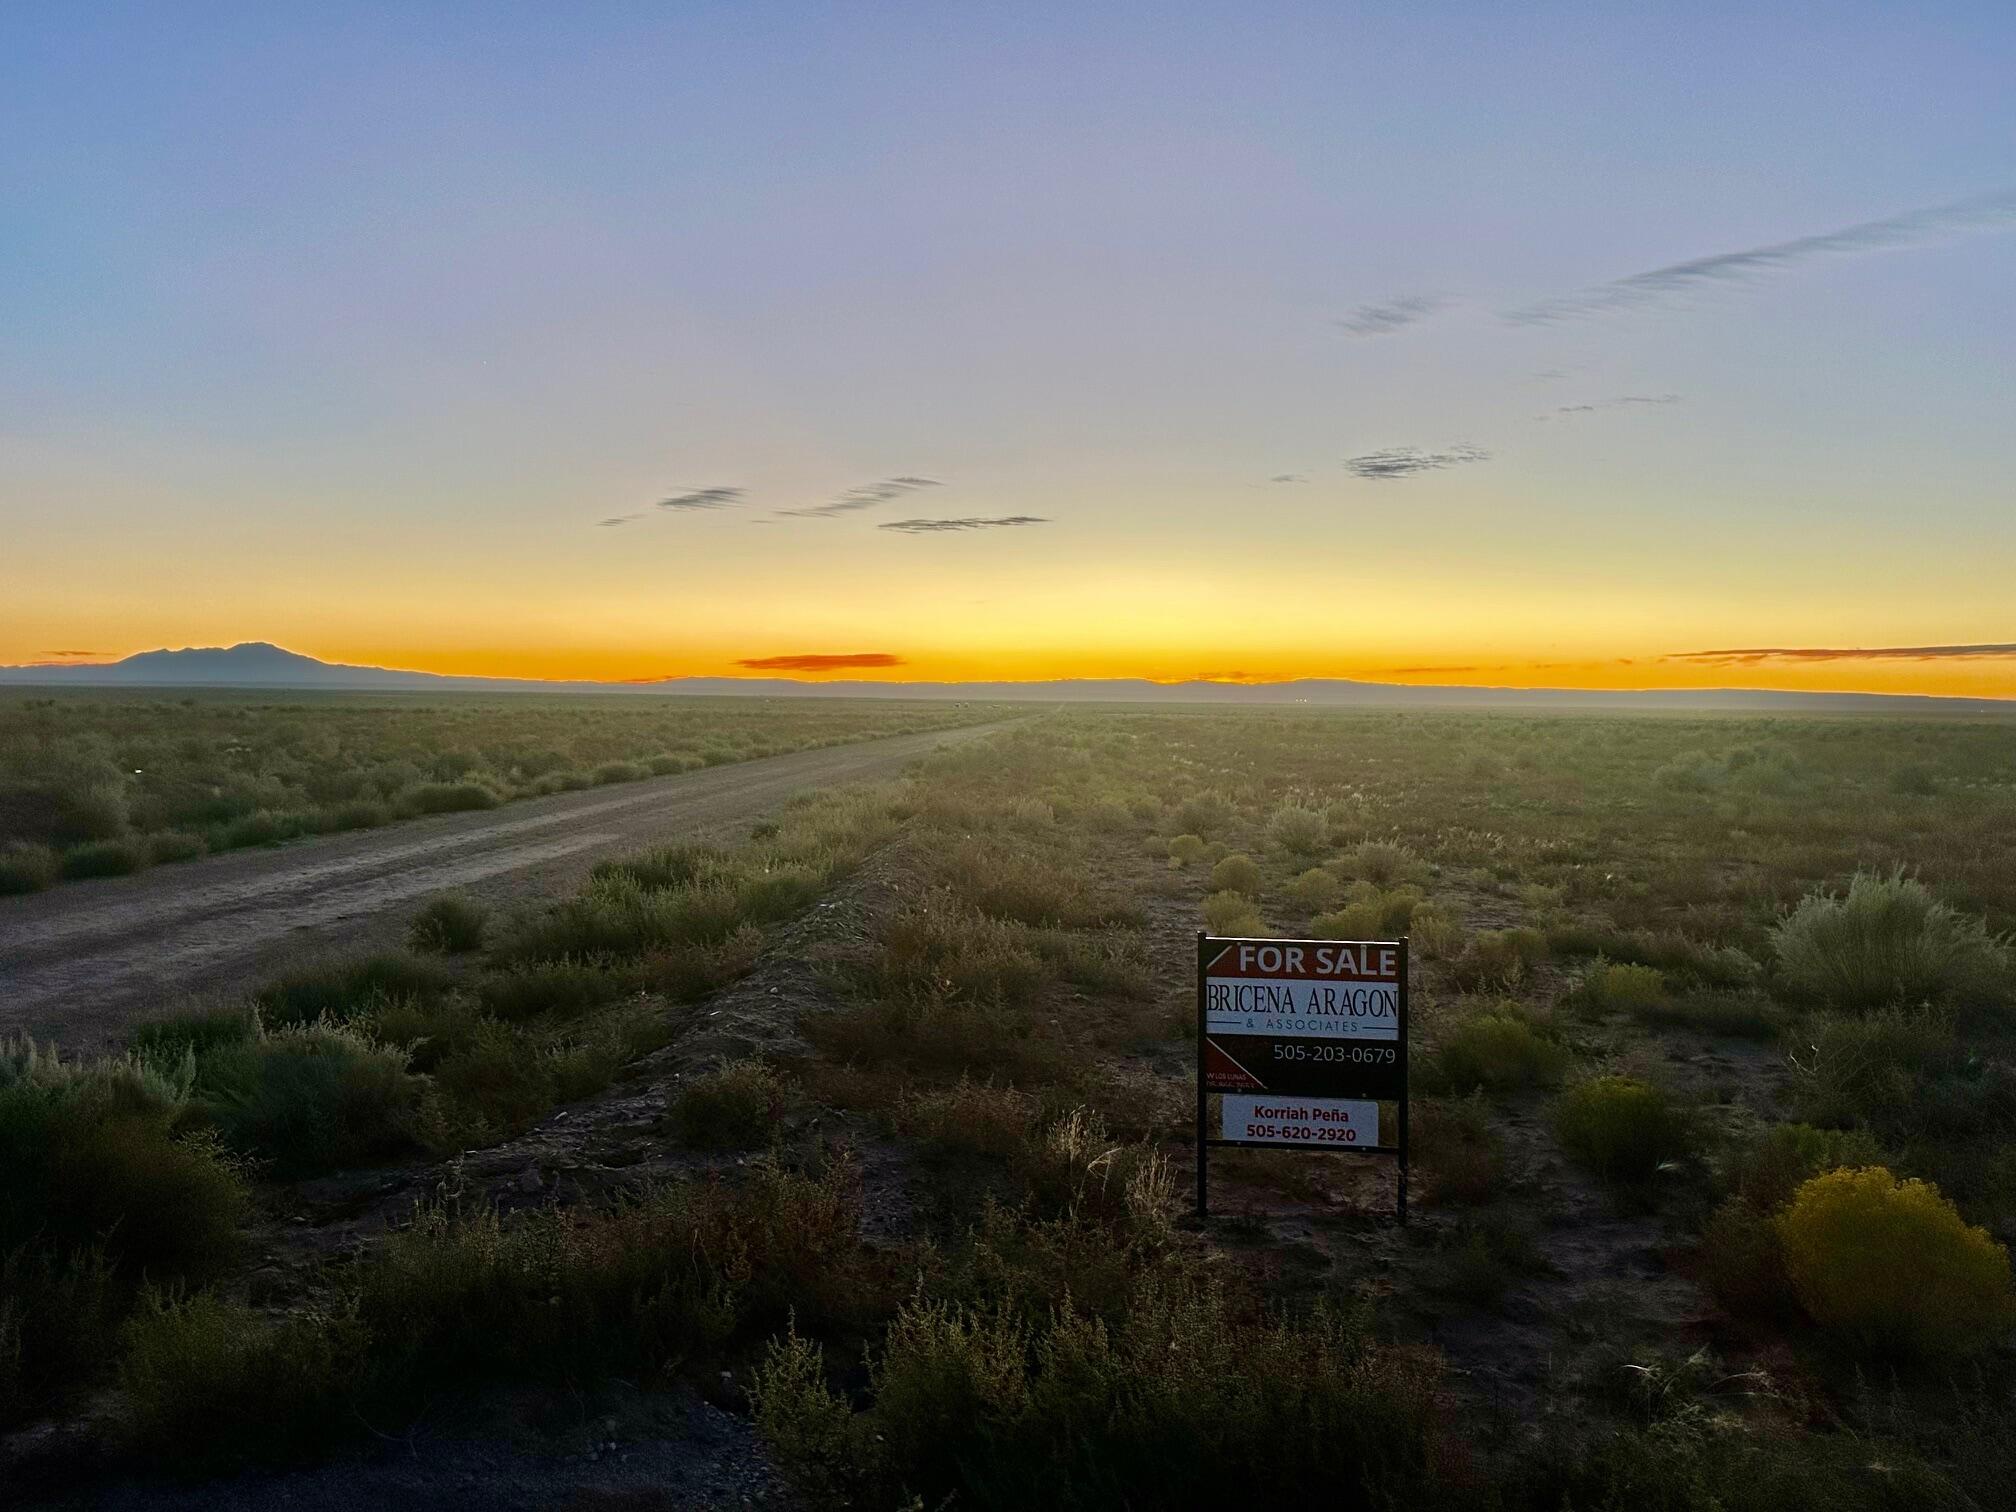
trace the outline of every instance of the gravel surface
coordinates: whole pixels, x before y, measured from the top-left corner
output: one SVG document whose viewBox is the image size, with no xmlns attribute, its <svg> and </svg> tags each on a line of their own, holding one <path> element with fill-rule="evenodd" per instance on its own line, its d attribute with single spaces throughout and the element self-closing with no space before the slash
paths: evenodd
<svg viewBox="0 0 2016 1512">
<path fill-rule="evenodd" d="M 598 858 L 673 839 L 732 840 L 799 791 L 894 775 L 916 757 L 1003 728 L 993 724 L 793 753 L 690 773 L 508 804 L 496 810 L 440 816 L 373 830 L 163 866 L 134 876 L 68 885 L 37 895 L 0 900 L 0 1032 L 26 1032 L 80 1051 L 114 1040 L 130 1023 L 176 1005 L 187 994 L 241 990 L 304 957 L 341 947 L 397 945 L 416 899 L 453 887 L 497 906 L 552 898 L 578 884 Z"/>
</svg>

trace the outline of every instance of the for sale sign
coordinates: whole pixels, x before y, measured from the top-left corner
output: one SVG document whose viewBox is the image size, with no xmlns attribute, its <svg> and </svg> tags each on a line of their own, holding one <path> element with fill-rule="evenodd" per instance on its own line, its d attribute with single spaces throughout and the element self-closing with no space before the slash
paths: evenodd
<svg viewBox="0 0 2016 1512">
<path fill-rule="evenodd" d="M 1211 1144 L 1231 1144 L 1394 1153 L 1399 1157 L 1398 1207 L 1404 1222 L 1406 1185 L 1407 947 L 1405 940 L 1364 941 L 1220 939 L 1198 936 L 1198 1146 L 1200 1215 L 1206 1211 L 1206 1164 Z"/>
<path fill-rule="evenodd" d="M 1211 1091 L 1263 1091 L 1337 1097 L 1398 1098 L 1405 1087 L 1401 1029 L 1405 955 L 1403 942 L 1207 940 L 1201 950 L 1203 1079 Z"/>
</svg>

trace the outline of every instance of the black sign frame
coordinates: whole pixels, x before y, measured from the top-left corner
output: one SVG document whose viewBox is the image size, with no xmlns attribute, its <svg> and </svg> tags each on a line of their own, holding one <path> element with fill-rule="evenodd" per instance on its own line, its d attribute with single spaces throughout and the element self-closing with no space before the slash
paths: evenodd
<svg viewBox="0 0 2016 1512">
<path fill-rule="evenodd" d="M 1407 1221 L 1409 1172 L 1408 1128 L 1409 938 L 1403 935 L 1392 941 L 1255 940 L 1242 937 L 1214 937 L 1201 930 L 1197 936 L 1196 979 L 1196 1209 L 1199 1220 L 1208 1219 L 1208 1151 L 1215 1146 L 1301 1150 L 1369 1156 L 1392 1155 L 1397 1158 L 1396 1219 L 1403 1227 Z M 1395 1145 L 1265 1144 L 1207 1136 L 1210 1096 L 1215 1095 L 1206 1080 L 1207 1055 L 1211 1040 L 1207 1032 L 1207 966 L 1224 947 L 1244 944 L 1314 949 L 1343 943 L 1394 946 L 1398 952 L 1396 1064 L 1375 1063 L 1360 1068 L 1370 1081 L 1347 1087 L 1325 1081 L 1320 1090 L 1272 1088 L 1285 1096 L 1349 1098 L 1396 1103 L 1397 1139 Z M 1307 1036 L 1272 1035 L 1220 1037 L 1318 1045 L 1330 1042 Z M 1351 1061 L 1334 1062 L 1347 1075 Z"/>
</svg>

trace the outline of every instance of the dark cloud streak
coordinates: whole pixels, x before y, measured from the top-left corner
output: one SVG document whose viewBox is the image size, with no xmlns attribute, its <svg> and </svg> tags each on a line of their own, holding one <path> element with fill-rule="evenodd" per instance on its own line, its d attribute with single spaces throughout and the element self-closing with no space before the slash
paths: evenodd
<svg viewBox="0 0 2016 1512">
<path fill-rule="evenodd" d="M 1418 294 L 1397 297 L 1385 302 L 1360 306 L 1335 322 L 1350 335 L 1362 338 L 1388 334 L 1425 320 L 1451 303 L 1446 297 L 1434 294 Z"/>
<path fill-rule="evenodd" d="M 939 480 L 906 474 L 852 489 L 821 505 L 777 511 L 776 518 L 828 518 L 873 508 L 922 489 L 942 486 Z"/>
<path fill-rule="evenodd" d="M 1045 517 L 1018 516 L 929 519 L 914 519 L 882 523 L 877 529 L 913 534 L 959 532 L 1038 525 L 1050 522 Z"/>
<path fill-rule="evenodd" d="M 1923 661 L 2016 658 L 2016 642 L 2004 643 L 1848 648 L 1822 647 L 1782 647 L 1740 648 L 1669 653 L 1666 660 L 1735 665 L 1773 660 L 1796 661 L 1889 660 Z"/>
<path fill-rule="evenodd" d="M 1491 454 L 1482 448 L 1467 444 L 1436 452 L 1413 448 L 1395 448 L 1367 454 L 1349 459 L 1344 464 L 1349 471 L 1361 478 L 1381 481 L 1398 479 L 1459 465 L 1487 460 Z"/>
<path fill-rule="evenodd" d="M 2016 190 L 1854 225 L 1830 232 L 1670 264 L 1506 312 L 1502 319 L 1518 326 L 1555 324 L 1643 307 L 1707 289 L 1748 283 L 1811 259 L 1850 256 L 1939 241 L 1974 232 L 1992 231 L 2016 224 Z"/>
<path fill-rule="evenodd" d="M 751 670 L 770 671 L 822 671 L 900 667 L 906 664 L 904 658 L 888 653 L 803 653 L 739 659 L 734 665 Z"/>
</svg>

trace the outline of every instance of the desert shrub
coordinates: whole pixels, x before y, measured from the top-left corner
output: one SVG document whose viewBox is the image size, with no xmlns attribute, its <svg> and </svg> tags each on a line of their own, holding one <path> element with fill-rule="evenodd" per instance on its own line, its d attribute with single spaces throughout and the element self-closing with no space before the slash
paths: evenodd
<svg viewBox="0 0 2016 1512">
<path fill-rule="evenodd" d="M 127 1050 L 136 1057 L 172 1076 L 187 1056 L 198 1062 L 217 1050 L 252 1038 L 257 1033 L 258 1017 L 249 1007 L 235 1005 L 201 1008 L 136 1025 L 127 1036 Z"/>
<path fill-rule="evenodd" d="M 1327 844 L 1329 823 L 1322 810 L 1289 803 L 1276 808 L 1268 819 L 1268 835 L 1273 844 L 1291 855 L 1308 856 L 1321 852 Z"/>
<path fill-rule="evenodd" d="M 271 1163 L 277 1175 L 297 1177 L 399 1154 L 419 1143 L 426 1082 L 409 1071 L 406 1051 L 377 1042 L 353 1027 L 323 1021 L 279 1027 L 203 1057 L 196 1090 L 213 1121 L 233 1148 Z"/>
<path fill-rule="evenodd" d="M 502 799 L 492 788 L 474 781 L 424 783 L 408 788 L 399 798 L 400 806 L 407 812 L 418 815 L 425 815 L 490 809 L 498 806 Z"/>
<path fill-rule="evenodd" d="M 1321 913 L 1332 909 L 1343 895 L 1343 885 L 1334 874 L 1320 867 L 1312 867 L 1299 874 L 1287 888 L 1288 896 L 1299 905 L 1313 913 Z"/>
<path fill-rule="evenodd" d="M 1675 977 L 1690 977 L 1713 987 L 1740 988 L 1754 985 L 1761 974 L 1756 960 L 1734 946 L 1710 946 L 1673 930 L 1624 930 L 1596 920 L 1553 920 L 1546 933 L 1547 945 L 1559 954 L 1600 956 L 1611 962 L 1648 966 Z"/>
<path fill-rule="evenodd" d="M 1034 934 L 1031 943 L 1043 961 L 1061 979 L 1088 992 L 1135 999 L 1153 998 L 1159 986 L 1153 965 L 1138 939 L 1051 929 Z"/>
<path fill-rule="evenodd" d="M 1238 892 L 1214 892 L 1203 901 L 1203 914 L 1207 929 L 1213 936 L 1253 938 L 1265 937 L 1269 932 L 1252 900 Z"/>
<path fill-rule="evenodd" d="M 1041 1217 L 1069 1215 L 1119 1229 L 1136 1238 L 1157 1237 L 1167 1228 L 1174 1195 L 1174 1183 L 1167 1161 L 1148 1144 L 1114 1139 L 1102 1115 L 1081 1105 L 1052 1120 L 1030 1146 L 1022 1172 L 1029 1202 Z"/>
<path fill-rule="evenodd" d="M 75 880 L 126 875 L 141 869 L 149 863 L 149 853 L 144 841 L 129 837 L 80 843 L 63 852 L 60 863 L 61 874 L 66 879 Z"/>
<path fill-rule="evenodd" d="M 29 842 L 11 842 L 0 848 L 0 895 L 22 894 L 41 890 L 53 884 L 60 874 L 60 863 L 56 852 L 45 844 Z"/>
<path fill-rule="evenodd" d="M 719 941 L 670 945 L 647 955 L 637 969 L 639 978 L 650 990 L 661 992 L 681 1002 L 694 1002 L 749 973 L 756 965 L 763 943 L 763 933 L 753 925 L 744 924 Z"/>
<path fill-rule="evenodd" d="M 128 1290 L 101 1249 L 90 1247 L 59 1251 L 36 1245 L 22 1245 L 0 1253 L 0 1427 L 57 1403 L 62 1397 L 105 1373 L 108 1362 L 116 1356 L 118 1331 Z"/>
<path fill-rule="evenodd" d="M 1230 826 L 1236 814 L 1234 807 L 1226 798 L 1216 792 L 1205 792 L 1185 799 L 1176 809 L 1175 820 L 1182 832 L 1207 838 L 1222 832 Z"/>
<path fill-rule="evenodd" d="M 665 753 L 650 757 L 645 764 L 653 775 L 675 774 L 698 769 L 706 765 L 702 759 L 690 753 Z"/>
<path fill-rule="evenodd" d="M 185 832 L 167 831 L 149 835 L 144 842 L 150 864 L 167 864 L 195 859 L 207 853 L 209 847 L 202 836 Z"/>
<path fill-rule="evenodd" d="M 1918 797 L 1934 796 L 1938 791 L 1936 775 L 1931 769 L 1921 764 L 1912 763 L 1893 769 L 1887 781 L 1889 791 L 1903 796 Z"/>
<path fill-rule="evenodd" d="M 548 1013 L 560 1018 L 572 1017 L 621 995 L 625 988 L 624 976 L 594 962 L 562 959 L 524 963 L 485 975 L 479 986 L 478 995 L 484 1011 L 502 1020 L 517 1021 Z"/>
<path fill-rule="evenodd" d="M 1253 898 L 1259 895 L 1262 882 L 1262 876 L 1258 865 L 1247 856 L 1235 854 L 1226 857 L 1215 864 L 1210 875 L 1210 885 L 1214 891 L 1227 891 Z"/>
<path fill-rule="evenodd" d="M 1307 1318 L 1255 1317 L 1215 1282 L 1185 1277 L 1164 1266 L 1142 1283 L 1124 1314 L 1110 1320 L 1091 1317 L 1067 1291 L 1037 1322 L 1008 1307 L 917 1298 L 900 1312 L 871 1371 L 872 1408 L 857 1419 L 827 1385 L 821 1351 L 794 1331 L 775 1343 L 752 1389 L 758 1424 L 790 1470 L 809 1490 L 867 1505 L 898 1505 L 907 1498 L 985 1508 L 1125 1506 L 1152 1509 L 1309 1497 L 1367 1504 L 1436 1503 L 1441 1463 L 1435 1369 L 1426 1358 L 1379 1345 L 1358 1317 L 1320 1308 Z"/>
<path fill-rule="evenodd" d="M 209 830 L 206 837 L 212 850 L 225 850 L 275 844 L 301 836 L 308 827 L 305 817 L 299 814 L 259 810 L 230 820 Z"/>
<path fill-rule="evenodd" d="M 688 885 L 704 875 L 720 871 L 728 864 L 726 854 L 715 847 L 696 844 L 676 844 L 596 863 L 591 872 L 592 880 L 626 879 L 637 887 L 649 890 L 663 890 Z"/>
<path fill-rule="evenodd" d="M 1558 1080 L 1570 1059 L 1563 1046 L 1543 1036 L 1526 1020 L 1510 1012 L 1487 1012 L 1464 1019 L 1443 1036 L 1426 1062 L 1426 1079 L 1430 1085 L 1464 1095 L 1479 1090 L 1504 1091 L 1545 1084 Z"/>
<path fill-rule="evenodd" d="M 1176 836 L 1167 843 L 1167 852 L 1172 864 L 1179 866 L 1186 866 L 1202 858 L 1206 849 L 1206 843 L 1198 834 L 1186 833 Z"/>
<path fill-rule="evenodd" d="M 1988 933 L 1983 922 L 1934 899 L 1923 884 L 1899 871 L 1887 876 L 1858 872 L 1844 896 L 1811 893 L 1778 925 L 1772 941 L 1781 977 L 1795 990 L 1838 1007 L 1856 1009 L 1939 1001 L 1958 996 L 2007 992 L 2010 967 L 2007 945 Z"/>
<path fill-rule="evenodd" d="M 1833 1171 L 1805 1182 L 1776 1222 L 1787 1271 L 1802 1307 L 1815 1321 L 1866 1348 L 1883 1352 L 1932 1355 L 1977 1350 L 1995 1341 L 2012 1319 L 2009 1252 L 1980 1228 L 1967 1225 L 1951 1202 L 1923 1180 L 1899 1180 L 1881 1166 Z"/>
<path fill-rule="evenodd" d="M 528 1213 L 506 1226 L 493 1211 L 462 1215 L 442 1206 L 425 1207 L 357 1273 L 359 1313 L 380 1343 L 380 1371 L 387 1387 L 415 1388 L 464 1376 L 568 1379 L 586 1372 L 666 1372 L 694 1354 L 719 1346 L 739 1331 L 781 1327 L 791 1312 L 812 1324 L 859 1323 L 888 1304 L 886 1281 L 859 1245 L 859 1183 L 851 1166 L 837 1162 L 818 1174 L 797 1174 L 754 1160 L 743 1182 L 707 1181 L 658 1188 L 596 1215 L 553 1210 Z"/>
<path fill-rule="evenodd" d="M 1605 1074 L 1573 1086 L 1558 1099 L 1554 1112 L 1555 1131 L 1566 1153 L 1602 1180 L 1623 1184 L 1643 1183 L 1662 1168 L 1687 1157 L 1693 1147 L 1692 1123 L 1661 1089 L 1635 1077 Z"/>
<path fill-rule="evenodd" d="M 953 1086 L 910 1095 L 898 1107 L 894 1121 L 901 1132 L 923 1142 L 929 1152 L 943 1155 L 978 1156 L 1004 1160 L 1024 1155 L 1036 1125 L 1036 1106 L 1029 1096 L 1011 1088 L 973 1082 L 964 1076 Z"/>
<path fill-rule="evenodd" d="M 1346 851 L 1338 863 L 1347 875 L 1382 887 L 1426 880 L 1427 866 L 1415 851 L 1403 844 L 1385 841 L 1363 841 Z"/>
<path fill-rule="evenodd" d="M 419 909 L 409 924 L 408 942 L 416 950 L 446 953 L 462 953 L 478 950 L 482 945 L 488 914 L 487 909 L 475 900 L 459 894 L 445 894 L 430 900 Z"/>
<path fill-rule="evenodd" d="M 385 1000 L 349 1025 L 379 1043 L 398 1047 L 406 1053 L 411 1071 L 430 1075 L 445 1058 L 463 1048 L 488 1020 L 478 1004 L 463 996 L 455 995 L 436 999 L 401 998 Z"/>
<path fill-rule="evenodd" d="M 1886 1127 L 1915 1115 L 1925 1080 L 1957 1059 L 1958 1047 L 1949 1021 L 1938 1013 L 1896 1007 L 1858 1016 L 1820 1015 L 1805 1028 L 1806 1046 L 1792 1056 L 1793 1076 L 1792 1103 L 1803 1119 L 1813 1124 L 1850 1126 L 1863 1121 Z"/>
<path fill-rule="evenodd" d="M 1131 911 L 1096 895 L 1081 867 L 1045 859 L 1027 851 L 966 842 L 937 857 L 933 869 L 960 899 L 987 915 L 1034 926 L 1080 928 L 1097 927 L 1131 917 Z"/>
<path fill-rule="evenodd" d="M 941 893 L 885 922 L 879 933 L 879 952 L 859 975 L 861 985 L 871 991 L 902 997 L 972 1001 L 989 1004 L 1022 1005 L 1033 999 L 1046 978 L 1042 963 L 1031 946 L 1029 932 L 1019 925 L 975 914 Z"/>
<path fill-rule="evenodd" d="M 1818 1129 L 1802 1124 L 1779 1124 L 1739 1147 L 1727 1161 L 1722 1181 L 1732 1194 L 1712 1213 L 1703 1231 L 1700 1259 L 1703 1278 L 1713 1294 L 1732 1314 L 1770 1318 L 1784 1318 L 1794 1311 L 1795 1299 L 1775 1218 L 1810 1177 L 1839 1167 L 1875 1164 L 1881 1155 L 1867 1134 Z"/>
<path fill-rule="evenodd" d="M 378 827 L 392 822 L 396 814 L 388 804 L 375 800 L 359 799 L 328 806 L 318 811 L 312 825 L 318 832 L 331 833 Z"/>
<path fill-rule="evenodd" d="M 592 774 L 592 780 L 598 786 L 639 780 L 650 774 L 646 767 L 635 762 L 613 761 L 596 766 Z"/>
<path fill-rule="evenodd" d="M 1653 771 L 1652 779 L 1655 784 L 1671 791 L 1696 793 L 1708 791 L 1721 782 L 1725 774 L 1724 766 L 1704 751 L 1696 749 L 1678 753 Z"/>
<path fill-rule="evenodd" d="M 1600 958 L 1579 984 L 1578 995 L 1583 1004 L 1597 1011 L 1622 1011 L 1644 1015 L 1661 1008 L 1669 1001 L 1663 974 L 1649 966 L 1605 962 Z"/>
<path fill-rule="evenodd" d="M 1432 1273 L 1432 1283 L 1437 1291 L 1476 1308 L 1496 1308 L 1516 1283 L 1533 1275 L 1543 1264 L 1530 1236 L 1525 1231 L 1498 1221 L 1470 1221 L 1455 1234 L 1454 1241 L 1445 1249 Z"/>
<path fill-rule="evenodd" d="M 667 1119 L 683 1144 L 703 1149 L 744 1149 L 768 1143 L 784 1110 L 785 1088 L 775 1072 L 759 1060 L 734 1061 L 711 1071 L 686 1078 L 671 1101 Z"/>
<path fill-rule="evenodd" d="M 1480 1094 L 1463 1100 L 1421 1099 L 1414 1102 L 1410 1122 L 1411 1163 L 1425 1201 L 1440 1205 L 1464 1205 L 1488 1202 L 1502 1191 L 1504 1171 L 1503 1142 L 1490 1125 L 1489 1112 Z"/>
<path fill-rule="evenodd" d="M 1639 1008 L 1637 1018 L 1646 1023 L 1684 1028 L 1708 1035 L 1769 1040 L 1785 1029 L 1786 1012 L 1769 997 L 1759 992 L 1701 990 L 1672 997 Z"/>
<path fill-rule="evenodd" d="M 58 1257 L 96 1248 L 124 1274 L 200 1278 L 216 1273 L 235 1256 L 246 1195 L 240 1175 L 211 1139 L 177 1134 L 192 1074 L 187 1060 L 165 1069 L 128 1055 L 89 1061 L 67 1060 L 26 1040 L 0 1040 L 0 1246 L 0 1257 L 28 1244 Z"/>
<path fill-rule="evenodd" d="M 1443 959 L 1458 953 L 1464 940 L 1461 918 L 1452 906 L 1437 902 L 1422 902 L 1412 909 L 1407 925 L 1411 947 L 1429 959 Z"/>
<path fill-rule="evenodd" d="M 445 966 L 422 957 L 398 951 L 312 961 L 287 973 L 258 991 L 255 999 L 267 1021 L 274 1024 L 306 1023 L 325 1018 L 341 1022 L 369 1009 L 385 1000 L 404 996 L 429 997 L 446 990 L 454 980 Z"/>
<path fill-rule="evenodd" d="M 353 1314 L 302 1310 L 275 1319 L 208 1293 L 186 1295 L 149 1290 L 125 1328 L 120 1378 L 131 1414 L 129 1429 L 140 1446 L 173 1454 L 179 1462 L 237 1458 L 285 1459 L 351 1434 L 350 1402 L 364 1375 L 369 1334 Z M 229 1435 L 219 1434 L 219 1423 L 231 1425 Z"/>
<path fill-rule="evenodd" d="M 1528 927 L 1493 931 L 1481 931 L 1473 935 L 1452 968 L 1457 983 L 1467 990 L 1512 987 L 1525 980 L 1548 956 L 1547 939 L 1540 931 Z"/>
<path fill-rule="evenodd" d="M 514 1132 L 533 1123 L 562 1100 L 556 1058 L 545 1043 L 517 1026 L 493 1021 L 477 1023 L 434 1068 L 434 1083 L 446 1101 L 451 1130 L 459 1131 L 454 1142 L 468 1144 Z"/>
</svg>

